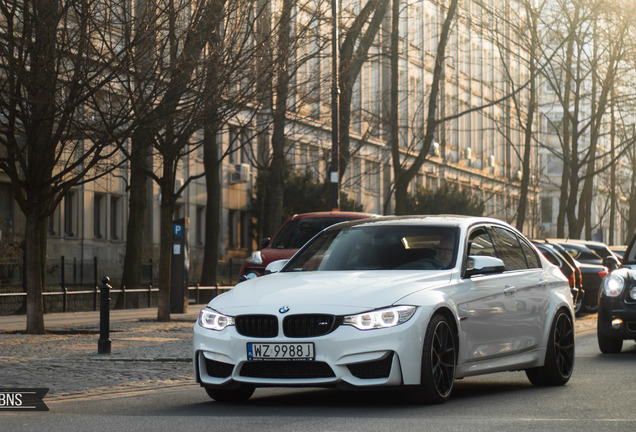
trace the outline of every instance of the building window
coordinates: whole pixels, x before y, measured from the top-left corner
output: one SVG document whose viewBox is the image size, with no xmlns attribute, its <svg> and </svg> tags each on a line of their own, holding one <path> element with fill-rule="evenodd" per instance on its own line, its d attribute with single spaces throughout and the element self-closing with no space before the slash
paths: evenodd
<svg viewBox="0 0 636 432">
<path fill-rule="evenodd" d="M 60 236 L 60 213 L 61 211 L 59 205 L 47 219 L 48 229 L 48 236 Z"/>
<path fill-rule="evenodd" d="M 229 247 L 233 249 L 237 248 L 239 243 L 239 210 L 229 210 L 228 219 L 228 225 L 229 231 L 228 229 L 229 237 Z"/>
<path fill-rule="evenodd" d="M 105 212 L 105 194 L 94 194 L 94 235 L 95 239 L 105 239 Z"/>
<path fill-rule="evenodd" d="M 70 192 L 65 195 L 63 200 L 64 206 L 64 235 L 68 237 L 72 237 L 76 236 L 76 204 L 77 196 L 75 192 Z"/>
<path fill-rule="evenodd" d="M 250 226 L 250 217 L 249 212 L 246 212 L 238 210 L 229 210 L 228 217 L 229 248 L 234 249 L 242 248 L 247 250 L 250 246 L 249 232 Z"/>
<path fill-rule="evenodd" d="M 551 176 L 561 176 L 563 172 L 563 161 L 558 157 L 554 155 L 550 154 L 545 154 L 545 163 L 546 175 Z"/>
<path fill-rule="evenodd" d="M 205 209 L 203 206 L 197 206 L 196 209 L 195 232 L 195 241 L 197 245 L 203 245 L 204 243 Z"/>
<path fill-rule="evenodd" d="M 0 241 L 11 236 L 13 232 L 13 200 L 11 188 L 10 184 L 0 184 Z"/>
<path fill-rule="evenodd" d="M 122 240 L 122 226 L 123 224 L 121 218 L 122 198 L 118 196 L 111 196 L 110 203 L 110 236 L 111 240 Z"/>
<path fill-rule="evenodd" d="M 544 223 L 552 223 L 553 219 L 552 197 L 545 197 L 541 199 L 541 221 Z"/>
<path fill-rule="evenodd" d="M 251 217 L 250 218 L 250 213 L 245 211 L 241 211 L 241 229 L 240 244 L 241 248 L 245 249 L 249 249 L 251 245 L 250 244 L 250 238 L 249 234 Z"/>
</svg>

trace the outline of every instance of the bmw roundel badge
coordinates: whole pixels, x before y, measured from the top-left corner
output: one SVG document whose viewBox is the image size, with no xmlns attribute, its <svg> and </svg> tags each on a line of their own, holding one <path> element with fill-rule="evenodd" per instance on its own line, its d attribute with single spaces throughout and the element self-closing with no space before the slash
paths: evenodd
<svg viewBox="0 0 636 432">
<path fill-rule="evenodd" d="M 279 313 L 283 314 L 289 311 L 291 309 L 287 306 L 284 306 L 279 309 Z"/>
</svg>

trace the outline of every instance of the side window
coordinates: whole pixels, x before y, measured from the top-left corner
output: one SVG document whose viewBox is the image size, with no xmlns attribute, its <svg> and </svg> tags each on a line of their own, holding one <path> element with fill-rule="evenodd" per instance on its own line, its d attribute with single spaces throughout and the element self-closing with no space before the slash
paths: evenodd
<svg viewBox="0 0 636 432">
<path fill-rule="evenodd" d="M 522 239 L 519 239 L 519 243 L 520 243 L 525 256 L 528 268 L 541 268 L 540 260 L 533 248 Z"/>
<path fill-rule="evenodd" d="M 469 239 L 468 255 L 472 256 L 476 255 L 485 256 L 497 257 L 491 238 L 487 231 L 483 228 L 478 228 L 470 234 Z"/>
<path fill-rule="evenodd" d="M 525 269 L 528 267 L 524 253 L 519 242 L 519 240 L 515 233 L 499 227 L 493 227 L 492 230 L 493 238 L 497 255 L 505 264 L 506 271 Z"/>
<path fill-rule="evenodd" d="M 559 261 L 556 256 L 549 251 L 542 249 L 540 249 L 541 251 L 548 261 L 557 266 L 560 266 L 561 263 Z"/>
</svg>

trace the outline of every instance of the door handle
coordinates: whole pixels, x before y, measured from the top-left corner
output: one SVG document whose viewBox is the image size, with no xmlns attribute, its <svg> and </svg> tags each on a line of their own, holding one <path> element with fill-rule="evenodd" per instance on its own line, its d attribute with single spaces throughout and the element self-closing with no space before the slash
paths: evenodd
<svg viewBox="0 0 636 432">
<path fill-rule="evenodd" d="M 507 296 L 510 296 L 516 293 L 516 287 L 507 285 L 504 290 L 504 294 Z"/>
</svg>

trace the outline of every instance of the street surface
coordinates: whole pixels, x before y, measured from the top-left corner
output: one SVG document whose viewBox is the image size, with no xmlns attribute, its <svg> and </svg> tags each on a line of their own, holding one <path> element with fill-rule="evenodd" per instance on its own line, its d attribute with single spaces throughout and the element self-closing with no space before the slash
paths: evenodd
<svg viewBox="0 0 636 432">
<path fill-rule="evenodd" d="M 266 431 L 467 431 L 636 431 L 636 371 L 636 344 L 626 341 L 623 351 L 616 355 L 601 355 L 596 342 L 596 335 L 592 327 L 581 330 L 577 327 L 577 346 L 575 372 L 567 386 L 555 388 L 539 388 L 531 386 L 523 372 L 502 373 L 466 379 L 457 382 L 453 396 L 446 404 L 434 406 L 416 406 L 403 403 L 396 392 L 343 392 L 327 389 L 257 389 L 252 399 L 242 404 L 220 404 L 209 399 L 204 390 L 181 376 L 192 366 L 185 361 L 170 363 L 179 379 L 165 381 L 152 379 L 145 385 L 116 386 L 110 389 L 64 394 L 45 399 L 49 412 L 0 412 L 1 431 L 145 431 L 149 430 Z"/>
</svg>

